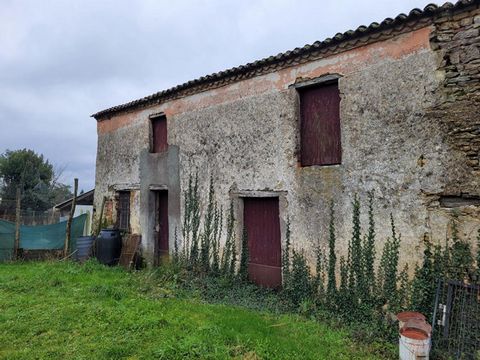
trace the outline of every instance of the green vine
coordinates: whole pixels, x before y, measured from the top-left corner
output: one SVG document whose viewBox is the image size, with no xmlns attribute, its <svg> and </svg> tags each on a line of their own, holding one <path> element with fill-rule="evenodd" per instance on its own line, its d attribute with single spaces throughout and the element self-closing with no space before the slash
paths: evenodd
<svg viewBox="0 0 480 360">
<path fill-rule="evenodd" d="M 423 262 L 421 267 L 416 266 L 414 280 L 412 286 L 412 308 L 426 315 L 430 315 L 433 305 L 434 293 L 436 286 L 433 269 L 434 269 L 432 247 L 432 245 L 427 236 L 424 236 L 424 251 Z"/>
<path fill-rule="evenodd" d="M 360 213 L 360 202 L 356 193 L 352 205 L 353 209 L 352 220 L 353 225 L 352 236 L 349 248 L 348 265 L 349 263 L 349 289 L 354 297 L 357 298 L 361 292 L 361 287 L 363 284 L 363 276 L 364 272 L 362 268 L 362 249 L 361 236 Z"/>
<path fill-rule="evenodd" d="M 242 234 L 242 244 L 240 260 L 239 275 L 240 280 L 246 282 L 248 279 L 248 267 L 249 259 L 248 238 L 248 237 L 246 229 L 244 226 Z"/>
<path fill-rule="evenodd" d="M 379 276 L 379 286 L 381 298 L 386 304 L 394 304 L 397 297 L 397 284 L 398 266 L 399 256 L 400 236 L 397 234 L 394 220 L 392 214 L 390 214 L 390 218 L 392 237 L 387 240 L 384 247 L 380 263 Z"/>
<path fill-rule="evenodd" d="M 336 252 L 335 245 L 336 241 L 335 228 L 335 219 L 334 204 L 333 199 L 330 204 L 330 210 L 329 233 L 329 239 L 328 243 L 329 247 L 328 270 L 327 293 L 330 300 L 336 298 L 337 285 L 336 284 Z"/>
<path fill-rule="evenodd" d="M 385 240 L 378 266 L 376 268 L 376 226 L 374 208 L 374 192 L 369 192 L 368 196 L 366 233 L 362 234 L 360 197 L 355 193 L 352 203 L 352 233 L 348 243 L 347 254 L 339 257 L 339 273 L 337 273 L 337 246 L 335 208 L 332 200 L 329 207 L 328 246 L 323 249 L 319 240 L 314 248 L 315 271 L 313 275 L 303 249 L 293 249 L 290 218 L 287 219 L 285 238 L 281 259 L 283 286 L 281 293 L 284 300 L 295 308 L 303 311 L 314 309 L 324 309 L 348 322 L 373 322 L 386 318 L 392 313 L 403 310 L 417 310 L 430 317 L 432 311 L 437 279 L 450 278 L 466 281 L 475 276 L 480 279 L 480 228 L 477 234 L 477 251 L 475 256 L 468 241 L 459 239 L 457 217 L 452 218 L 450 237 L 446 237 L 445 245 L 433 245 L 426 234 L 423 240 L 423 258 L 420 266 L 415 265 L 414 276 L 410 281 L 408 263 L 399 271 L 399 253 L 401 237 L 396 228 L 394 217 L 390 214 L 391 236 Z M 247 231 L 243 228 L 241 240 L 241 250 L 237 269 L 236 221 L 232 199 L 223 223 L 223 209 L 218 207 L 212 177 L 210 180 L 206 211 L 201 215 L 198 174 L 189 177 L 187 189 L 183 192 L 184 200 L 184 216 L 182 224 L 183 250 L 179 246 L 176 228 L 173 259 L 195 275 L 210 276 L 219 276 L 225 279 L 225 284 L 233 284 L 235 279 L 239 282 L 246 282 L 248 278 L 249 249 Z M 381 322 L 379 326 L 389 334 L 393 334 L 391 322 Z M 224 248 L 221 252 L 220 242 L 224 224 L 226 228 Z"/>
<path fill-rule="evenodd" d="M 374 266 L 376 253 L 375 250 L 375 238 L 376 234 L 375 230 L 374 209 L 374 193 L 372 190 L 368 195 L 368 230 L 367 235 L 364 241 L 362 255 L 364 273 L 362 287 L 363 288 L 362 295 L 364 300 L 370 303 L 373 301 L 375 282 L 376 283 Z"/>
<path fill-rule="evenodd" d="M 291 235 L 290 224 L 290 220 L 288 217 L 286 227 L 286 239 L 285 246 L 282 252 L 282 275 L 283 283 L 284 285 L 289 282 L 290 272 L 290 257 Z"/>
</svg>

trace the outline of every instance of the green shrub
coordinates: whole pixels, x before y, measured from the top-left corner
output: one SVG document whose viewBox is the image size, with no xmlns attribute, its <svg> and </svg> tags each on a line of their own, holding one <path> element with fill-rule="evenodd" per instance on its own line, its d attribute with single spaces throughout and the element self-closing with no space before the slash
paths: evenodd
<svg viewBox="0 0 480 360">
<path fill-rule="evenodd" d="M 302 302 L 313 299 L 313 295 L 314 293 L 312 283 L 312 277 L 305 256 L 301 253 L 293 250 L 291 273 L 288 282 L 285 286 L 285 290 L 294 306 L 299 306 Z"/>
</svg>

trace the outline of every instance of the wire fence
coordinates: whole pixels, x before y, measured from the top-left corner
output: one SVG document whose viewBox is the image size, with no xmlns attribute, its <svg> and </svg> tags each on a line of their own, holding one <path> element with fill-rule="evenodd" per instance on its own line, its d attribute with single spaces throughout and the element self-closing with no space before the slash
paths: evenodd
<svg viewBox="0 0 480 360">
<path fill-rule="evenodd" d="M 480 359 L 480 284 L 466 284 L 462 282 L 450 280 L 440 280 L 437 287 L 432 325 L 433 329 L 432 334 L 432 354 L 434 358 L 443 359 Z"/>
<path fill-rule="evenodd" d="M 42 225 L 48 225 L 58 223 L 60 220 L 60 211 L 51 209 L 46 211 L 38 211 L 26 209 L 22 209 L 20 212 L 20 221 L 21 225 L 31 226 Z M 0 219 L 12 222 L 16 222 L 16 213 L 9 210 L 0 210 Z"/>
</svg>

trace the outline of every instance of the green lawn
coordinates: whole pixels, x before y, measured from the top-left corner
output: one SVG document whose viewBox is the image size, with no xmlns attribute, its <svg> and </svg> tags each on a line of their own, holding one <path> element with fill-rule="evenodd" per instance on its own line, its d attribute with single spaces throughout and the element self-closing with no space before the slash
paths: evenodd
<svg viewBox="0 0 480 360">
<path fill-rule="evenodd" d="M 254 359 L 364 359 L 376 358 L 366 348 L 352 343 L 344 332 L 331 329 L 326 325 L 296 316 L 276 315 L 233 306 L 207 304 L 196 298 L 186 299 L 185 295 L 177 297 L 175 291 L 156 284 L 148 271 L 129 273 L 117 268 L 108 268 L 92 263 L 81 265 L 69 263 L 49 262 L 0 264 L 0 359 L 223 359 L 227 358 Z"/>
</svg>

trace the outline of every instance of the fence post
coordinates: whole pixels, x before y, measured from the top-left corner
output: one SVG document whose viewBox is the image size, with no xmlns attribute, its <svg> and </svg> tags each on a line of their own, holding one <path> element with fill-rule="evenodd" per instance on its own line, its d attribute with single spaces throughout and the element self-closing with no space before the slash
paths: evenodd
<svg viewBox="0 0 480 360">
<path fill-rule="evenodd" d="M 75 210 L 76 202 L 78 187 L 78 178 L 74 178 L 74 194 L 71 207 L 69 217 L 66 226 L 66 234 L 64 248 L 64 257 L 68 257 L 68 251 L 70 243 L 71 233 L 71 225 Z"/>
<path fill-rule="evenodd" d="M 14 259 L 18 259 L 18 254 L 20 239 L 20 232 L 21 210 L 21 191 L 20 186 L 17 186 L 16 193 L 16 209 L 15 230 L 14 251 Z"/>
</svg>

